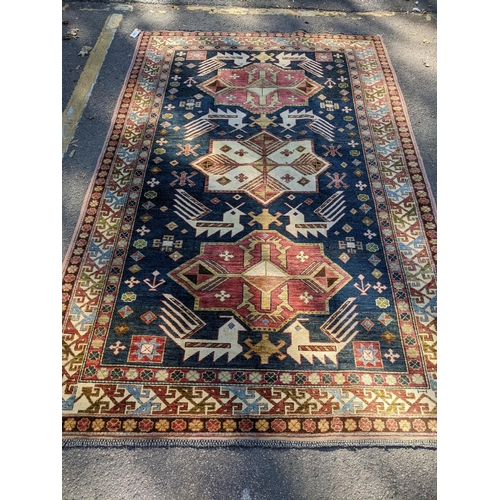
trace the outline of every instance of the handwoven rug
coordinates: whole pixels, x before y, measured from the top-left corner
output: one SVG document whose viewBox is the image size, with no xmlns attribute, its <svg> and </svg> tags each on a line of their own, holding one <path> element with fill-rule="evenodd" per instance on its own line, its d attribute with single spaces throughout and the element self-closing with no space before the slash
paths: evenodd
<svg viewBox="0 0 500 500">
<path fill-rule="evenodd" d="M 436 438 L 436 225 L 434 205 L 397 80 L 380 36 L 263 33 L 144 32 L 140 39 L 65 262 L 63 277 L 63 437 L 66 444 L 107 442 L 191 445 L 243 443 L 262 446 L 431 442 Z"/>
</svg>

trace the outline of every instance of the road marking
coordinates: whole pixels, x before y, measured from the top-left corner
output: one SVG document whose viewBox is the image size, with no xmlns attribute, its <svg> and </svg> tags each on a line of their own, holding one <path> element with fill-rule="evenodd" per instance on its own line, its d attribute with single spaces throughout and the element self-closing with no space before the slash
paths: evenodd
<svg viewBox="0 0 500 500">
<path fill-rule="evenodd" d="M 77 126 L 90 96 L 105 57 L 120 23 L 123 17 L 121 14 L 113 14 L 108 17 L 96 43 L 90 53 L 87 61 L 69 101 L 62 115 L 62 154 L 65 154 L 72 139 Z"/>
<path fill-rule="evenodd" d="M 187 6 L 185 10 L 192 11 L 203 11 L 212 14 L 233 15 L 237 16 L 254 15 L 289 15 L 297 17 L 334 17 L 341 16 L 346 17 L 349 15 L 362 15 L 378 17 L 394 17 L 396 12 L 356 12 L 330 11 L 309 10 L 301 9 L 265 8 L 224 7 L 194 6 Z"/>
</svg>

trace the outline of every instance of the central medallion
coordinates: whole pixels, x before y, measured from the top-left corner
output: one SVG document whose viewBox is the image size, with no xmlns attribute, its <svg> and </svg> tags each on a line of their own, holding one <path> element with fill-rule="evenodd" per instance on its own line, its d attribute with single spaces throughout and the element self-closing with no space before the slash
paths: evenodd
<svg viewBox="0 0 500 500">
<path fill-rule="evenodd" d="M 329 314 L 328 301 L 353 278 L 324 255 L 322 243 L 302 244 L 294 243 L 276 231 L 255 231 L 235 243 L 202 243 L 200 254 L 171 272 L 169 276 L 195 297 L 195 311 L 230 311 L 238 316 L 251 327 L 265 331 L 277 331 L 298 314 Z"/>
<path fill-rule="evenodd" d="M 309 98 L 323 88 L 306 76 L 302 70 L 287 70 L 268 63 L 254 63 L 244 68 L 230 69 L 220 69 L 216 76 L 199 85 L 200 89 L 213 96 L 217 105 L 224 105 L 239 106 L 253 113 L 272 113 L 286 106 L 307 106 Z"/>
<path fill-rule="evenodd" d="M 244 192 L 261 204 L 267 205 L 286 192 L 294 192 L 298 193 L 317 192 L 318 186 L 317 177 L 332 165 L 328 161 L 315 154 L 312 140 L 306 139 L 282 140 L 267 131 L 263 131 L 245 140 L 216 139 L 211 141 L 209 153 L 194 160 L 190 165 L 206 175 L 205 192 Z"/>
</svg>

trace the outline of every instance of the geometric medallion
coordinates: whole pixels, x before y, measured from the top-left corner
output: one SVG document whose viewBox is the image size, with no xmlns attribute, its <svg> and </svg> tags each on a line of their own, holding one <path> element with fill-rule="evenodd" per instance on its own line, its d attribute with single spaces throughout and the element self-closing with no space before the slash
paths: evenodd
<svg viewBox="0 0 500 500">
<path fill-rule="evenodd" d="M 329 314 L 328 300 L 346 285 L 353 278 L 324 255 L 322 243 L 296 244 L 276 231 L 254 231 L 236 243 L 201 243 L 201 253 L 171 272 L 169 276 L 195 297 L 194 310 L 231 311 L 251 327 L 267 331 L 277 331 L 290 320 L 300 313 L 313 314 Z"/>
<path fill-rule="evenodd" d="M 224 69 L 219 70 L 216 76 L 197 87 L 215 98 L 215 104 L 222 105 L 240 106 L 253 113 L 271 113 L 286 106 L 307 106 L 309 98 L 324 88 L 304 75 L 304 70 L 286 70 L 269 63 L 255 63 L 244 68 Z"/>
<path fill-rule="evenodd" d="M 283 140 L 266 131 L 262 131 L 246 140 L 211 140 L 209 153 L 194 160 L 190 165 L 203 173 L 206 177 L 205 192 L 241 192 L 245 193 L 263 205 L 267 205 L 286 192 L 311 193 L 318 192 L 317 177 L 331 166 L 329 162 L 315 154 L 313 143 L 310 139 Z"/>
</svg>

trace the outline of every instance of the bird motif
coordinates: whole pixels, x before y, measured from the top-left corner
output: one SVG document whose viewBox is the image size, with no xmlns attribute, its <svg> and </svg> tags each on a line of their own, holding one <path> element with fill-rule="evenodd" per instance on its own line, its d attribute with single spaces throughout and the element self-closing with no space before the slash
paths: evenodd
<svg viewBox="0 0 500 500">
<path fill-rule="evenodd" d="M 291 209 L 283 215 L 289 216 L 289 223 L 285 229 L 297 238 L 299 234 L 307 238 L 309 233 L 318 238 L 318 234 L 327 237 L 328 230 L 340 220 L 345 214 L 346 207 L 343 192 L 337 191 L 313 212 L 323 219 L 323 222 L 306 222 L 304 214 L 297 209 L 303 204 L 300 204 L 295 207 L 285 204 Z"/>
<path fill-rule="evenodd" d="M 218 233 L 222 236 L 230 232 L 232 237 L 242 231 L 244 227 L 240 222 L 240 217 L 246 214 L 239 209 L 244 203 L 234 207 L 230 204 L 225 202 L 231 208 L 222 214 L 222 221 L 206 220 L 201 219 L 212 211 L 185 191 L 181 189 L 177 189 L 174 199 L 174 212 L 196 230 L 196 237 L 206 232 L 208 237 Z"/>
</svg>

